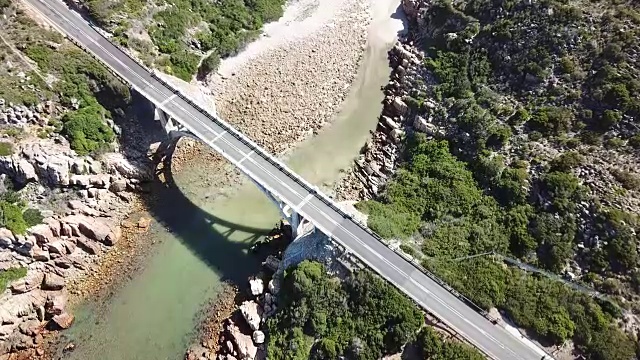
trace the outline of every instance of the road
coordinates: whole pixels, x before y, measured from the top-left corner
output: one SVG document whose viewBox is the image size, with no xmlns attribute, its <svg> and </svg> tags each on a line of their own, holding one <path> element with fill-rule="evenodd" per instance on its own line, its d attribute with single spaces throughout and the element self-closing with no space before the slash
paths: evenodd
<svg viewBox="0 0 640 360">
<path fill-rule="evenodd" d="M 323 196 L 294 178 L 298 177 L 285 167 L 268 160 L 266 152 L 253 143 L 247 144 L 231 134 L 224 122 L 202 112 L 155 77 L 146 69 L 133 60 L 101 35 L 83 19 L 61 2 L 54 0 L 24 0 L 52 24 L 83 47 L 165 112 L 178 121 L 202 141 L 216 150 L 269 191 L 289 205 L 323 232 L 345 247 L 367 265 L 469 341 L 491 358 L 503 360 L 540 360 L 543 354 L 541 350 L 531 348 L 499 325 L 493 324 L 403 258 L 390 249 L 353 221 L 322 200 Z"/>
</svg>

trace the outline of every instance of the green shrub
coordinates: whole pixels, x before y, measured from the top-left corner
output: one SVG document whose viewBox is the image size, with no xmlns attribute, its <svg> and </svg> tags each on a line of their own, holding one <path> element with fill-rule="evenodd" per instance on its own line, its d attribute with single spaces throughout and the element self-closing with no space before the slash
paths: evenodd
<svg viewBox="0 0 640 360">
<path fill-rule="evenodd" d="M 109 144 L 114 140 L 115 136 L 111 128 L 103 120 L 106 114 L 106 110 L 98 104 L 94 104 L 69 113 L 65 114 L 62 119 L 63 124 L 62 133 L 70 142 L 71 148 L 79 154 L 84 155 L 96 151 L 102 147 Z"/>
<path fill-rule="evenodd" d="M 267 321 L 269 336 L 267 350 L 269 359 L 279 360 L 290 359 L 334 359 L 344 356 L 348 358 L 378 359 L 385 355 L 397 353 L 405 343 L 412 341 L 423 322 L 422 314 L 413 303 L 387 282 L 368 272 L 361 271 L 348 278 L 343 282 L 329 276 L 320 263 L 305 261 L 286 271 L 281 290 L 278 295 L 280 304 L 278 313 Z M 354 338 L 359 338 L 360 346 L 354 347 Z M 354 351 L 360 355 L 355 357 Z"/>
<path fill-rule="evenodd" d="M 23 267 L 17 268 L 11 268 L 7 270 L 0 271 L 0 291 L 4 291 L 8 285 L 10 283 L 21 278 L 25 277 L 27 274 L 27 268 Z"/>
<path fill-rule="evenodd" d="M 15 234 L 23 234 L 27 231 L 28 226 L 26 222 L 23 217 L 22 209 L 19 205 L 2 200 L 0 203 L 0 226 L 5 227 L 10 230 Z"/>
<path fill-rule="evenodd" d="M 617 181 L 619 181 L 625 189 L 630 190 L 636 190 L 640 189 L 640 176 L 625 170 L 623 170 L 616 168 L 612 168 L 610 171 Z"/>
<path fill-rule="evenodd" d="M 30 209 L 26 209 L 23 213 L 23 217 L 28 227 L 31 227 L 42 223 L 43 219 L 43 217 L 40 211 L 40 210 L 33 208 L 28 208 Z"/>
<path fill-rule="evenodd" d="M 0 142 L 0 156 L 9 156 L 13 154 L 14 152 L 14 148 L 12 143 L 6 142 Z"/>
<path fill-rule="evenodd" d="M 220 63 L 220 58 L 218 54 L 214 51 L 202 61 L 200 68 L 201 77 L 217 70 Z"/>
<path fill-rule="evenodd" d="M 171 70 L 172 74 L 185 81 L 191 81 L 192 77 L 196 72 L 198 68 L 199 60 L 200 60 L 199 56 L 185 50 L 173 52 L 170 56 L 169 60 L 171 64 Z"/>
<path fill-rule="evenodd" d="M 552 171 L 558 171 L 567 172 L 575 168 L 581 164 L 584 160 L 582 155 L 575 151 L 569 151 L 560 155 L 554 159 L 550 162 L 550 166 Z"/>
</svg>

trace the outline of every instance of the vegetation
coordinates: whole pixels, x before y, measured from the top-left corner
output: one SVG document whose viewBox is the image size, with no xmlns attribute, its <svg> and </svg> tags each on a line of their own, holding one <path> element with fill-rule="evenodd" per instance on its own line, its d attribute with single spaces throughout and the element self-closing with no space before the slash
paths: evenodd
<svg viewBox="0 0 640 360">
<path fill-rule="evenodd" d="M 159 52 L 160 57 L 155 64 L 162 66 L 164 70 L 188 82 L 198 70 L 199 61 L 205 53 L 211 53 L 200 69 L 200 74 L 205 74 L 216 69 L 218 64 L 217 59 L 235 54 L 249 41 L 258 36 L 263 24 L 278 19 L 283 13 L 284 0 L 256 0 L 244 1 L 234 0 L 219 2 L 213 2 L 206 0 L 172 0 L 166 7 L 156 12 L 147 29 L 153 43 Z M 118 40 L 133 48 L 144 48 L 136 39 L 128 38 L 126 31 L 130 26 L 129 19 L 136 19 L 146 3 L 139 0 L 122 0 L 110 2 L 95 0 L 85 0 L 86 4 L 92 17 L 99 23 L 110 27 Z"/>
<path fill-rule="evenodd" d="M 37 209 L 29 209 L 17 193 L 12 190 L 8 190 L 0 196 L 0 226 L 8 229 L 15 234 L 24 234 L 29 227 L 42 223 L 43 217 Z"/>
<path fill-rule="evenodd" d="M 32 39 L 23 39 L 24 43 L 23 52 L 31 59 L 36 62 L 42 72 L 52 74 L 60 79 L 53 84 L 53 91 L 57 96 L 59 102 L 68 107 L 78 109 L 67 113 L 61 119 L 61 126 L 57 130 L 68 139 L 73 149 L 80 154 L 88 154 L 108 147 L 115 140 L 115 135 L 104 120 L 111 116 L 107 109 L 123 108 L 127 105 L 130 99 L 129 89 L 114 77 L 102 66 L 81 50 L 71 45 L 50 46 L 53 41 L 62 41 L 57 34 L 41 31 L 44 35 L 40 38 Z M 27 26 L 37 26 L 29 23 L 29 20 L 21 19 Z"/>
<path fill-rule="evenodd" d="M 325 268 L 319 263 L 305 261 L 293 268 L 287 270 L 282 288 L 279 294 L 279 311 L 276 316 L 268 320 L 268 358 L 273 359 L 335 359 L 343 356 L 348 359 L 379 359 L 384 355 L 398 353 L 406 343 L 415 341 L 417 332 L 423 325 L 423 316 L 414 304 L 387 283 L 368 272 L 359 272 L 342 282 L 327 275 Z M 433 331 L 423 330 L 420 334 L 417 344 L 422 352 L 436 359 L 481 359 L 480 355 L 474 350 L 463 345 L 444 342 Z"/>
<path fill-rule="evenodd" d="M 0 288 L 3 292 L 10 283 L 21 278 L 25 277 L 27 273 L 27 268 L 23 267 L 13 268 L 2 271 L 0 271 Z"/>
<path fill-rule="evenodd" d="M 9 156 L 13 154 L 14 152 L 13 144 L 9 142 L 0 142 L 0 156 Z"/>
</svg>

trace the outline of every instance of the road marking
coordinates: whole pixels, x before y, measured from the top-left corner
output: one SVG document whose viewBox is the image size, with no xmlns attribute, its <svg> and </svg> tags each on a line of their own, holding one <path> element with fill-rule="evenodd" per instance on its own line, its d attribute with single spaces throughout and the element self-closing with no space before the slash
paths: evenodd
<svg viewBox="0 0 640 360">
<path fill-rule="evenodd" d="M 238 164 L 242 163 L 242 162 L 250 157 L 254 152 L 252 149 L 249 153 L 245 154 L 243 158 L 242 159 L 238 161 Z"/>
<path fill-rule="evenodd" d="M 336 225 L 342 229 L 346 233 L 367 249 L 372 254 L 380 258 L 384 262 L 404 277 L 409 279 L 416 284 L 415 280 L 411 279 L 408 275 L 384 258 L 378 253 L 369 247 L 368 245 L 364 243 L 348 230 L 331 218 L 329 216 L 314 205 L 310 203 L 310 206 L 316 210 L 332 224 Z M 137 78 L 160 94 L 163 93 L 145 79 L 143 78 L 129 67 L 117 59 L 114 59 L 119 63 L 126 69 L 130 71 L 132 75 L 136 76 Z M 99 44 L 98 45 L 97 41 L 89 36 L 80 29 L 73 24 L 71 25 L 79 31 L 79 32 L 83 34 L 93 42 L 102 50 L 109 55 L 114 55 Z M 275 180 L 280 182 L 280 179 L 252 159 L 249 159 L 267 175 Z M 296 195 L 300 198 L 300 194 L 289 186 L 284 183 L 282 185 L 288 189 L 291 193 Z M 252 175 L 257 178 L 257 176 L 250 171 L 245 167 L 239 164 L 237 165 L 246 173 Z M 223 139 L 225 143 L 226 143 L 235 150 L 241 153 L 237 147 L 226 139 Z M 204 127 L 206 130 L 211 128 L 195 117 L 194 117 L 195 121 Z M 224 152 L 222 149 L 214 144 L 207 144 L 213 147 L 219 151 Z M 193 116 L 191 112 L 185 109 L 180 106 L 178 106 L 181 110 L 190 115 Z M 55 9 L 51 9 L 58 14 L 69 23 L 69 20 L 67 19 Z M 442 303 L 441 299 L 435 296 L 432 296 L 438 301 Z M 215 140 L 222 136 L 224 132 L 217 136 Z M 504 348 L 505 347 L 494 339 L 493 340 L 500 345 Z M 193 132 L 197 134 L 199 132 L 194 129 Z M 266 188 L 271 188 L 271 186 L 265 185 Z M 273 189 L 269 189 L 275 193 L 277 193 Z M 330 236 L 332 235 L 328 232 L 325 232 Z M 376 268 L 370 264 L 369 264 L 372 268 Z M 187 128 L 192 126 L 186 125 Z M 414 297 L 410 293 L 409 296 Z M 202 137 L 203 141 L 206 138 Z M 135 87 L 133 83 L 130 84 Z M 361 259 L 365 262 L 367 260 Z M 324 227 L 320 225 L 316 226 Z M 198 112 L 201 116 L 200 112 Z M 205 140 L 205 142 L 209 142 Z M 426 307 L 428 306 L 422 305 Z"/>
<path fill-rule="evenodd" d="M 211 140 L 212 143 L 216 141 L 222 137 L 223 135 L 227 133 L 227 132 L 228 131 L 224 130 L 218 134 L 215 138 Z M 190 114 L 190 112 L 185 111 L 182 107 L 178 106 L 181 109 L 186 112 Z"/>
<path fill-rule="evenodd" d="M 163 106 L 167 103 L 171 101 L 176 97 L 177 97 L 177 94 L 174 94 L 172 95 L 160 103 L 159 106 Z"/>
<path fill-rule="evenodd" d="M 297 205 L 297 209 L 299 209 L 314 197 L 315 196 L 311 193 L 310 193 Z"/>
</svg>

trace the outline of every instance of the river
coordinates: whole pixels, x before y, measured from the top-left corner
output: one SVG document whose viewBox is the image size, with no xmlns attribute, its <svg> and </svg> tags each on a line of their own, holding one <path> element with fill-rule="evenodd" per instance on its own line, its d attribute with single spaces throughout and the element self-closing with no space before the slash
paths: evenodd
<svg viewBox="0 0 640 360">
<path fill-rule="evenodd" d="M 104 303 L 87 302 L 76 309 L 76 324 L 64 334 L 64 338 L 74 343 L 77 348 L 64 358 L 83 360 L 142 360 L 181 359 L 194 334 L 201 308 L 211 299 L 215 298 L 223 280 L 245 281 L 260 266 L 246 251 L 250 243 L 258 239 L 278 221 L 277 209 L 250 183 L 242 186 L 230 197 L 213 200 L 209 199 L 209 190 L 203 185 L 212 172 L 204 166 L 174 174 L 175 187 L 161 194 L 163 209 L 154 213 L 155 221 L 164 222 L 170 233 L 161 226 L 154 226 L 151 234 L 156 243 L 139 272 Z M 380 88 L 387 82 L 390 71 L 386 53 L 404 26 L 397 12 L 398 2 L 391 0 L 377 0 L 372 3 L 372 22 L 369 29 L 368 43 L 358 75 L 340 112 L 329 128 L 299 146 L 287 160 L 291 167 L 311 182 L 323 187 L 331 186 L 340 176 L 340 170 L 349 167 L 376 124 L 383 96 Z"/>
</svg>

